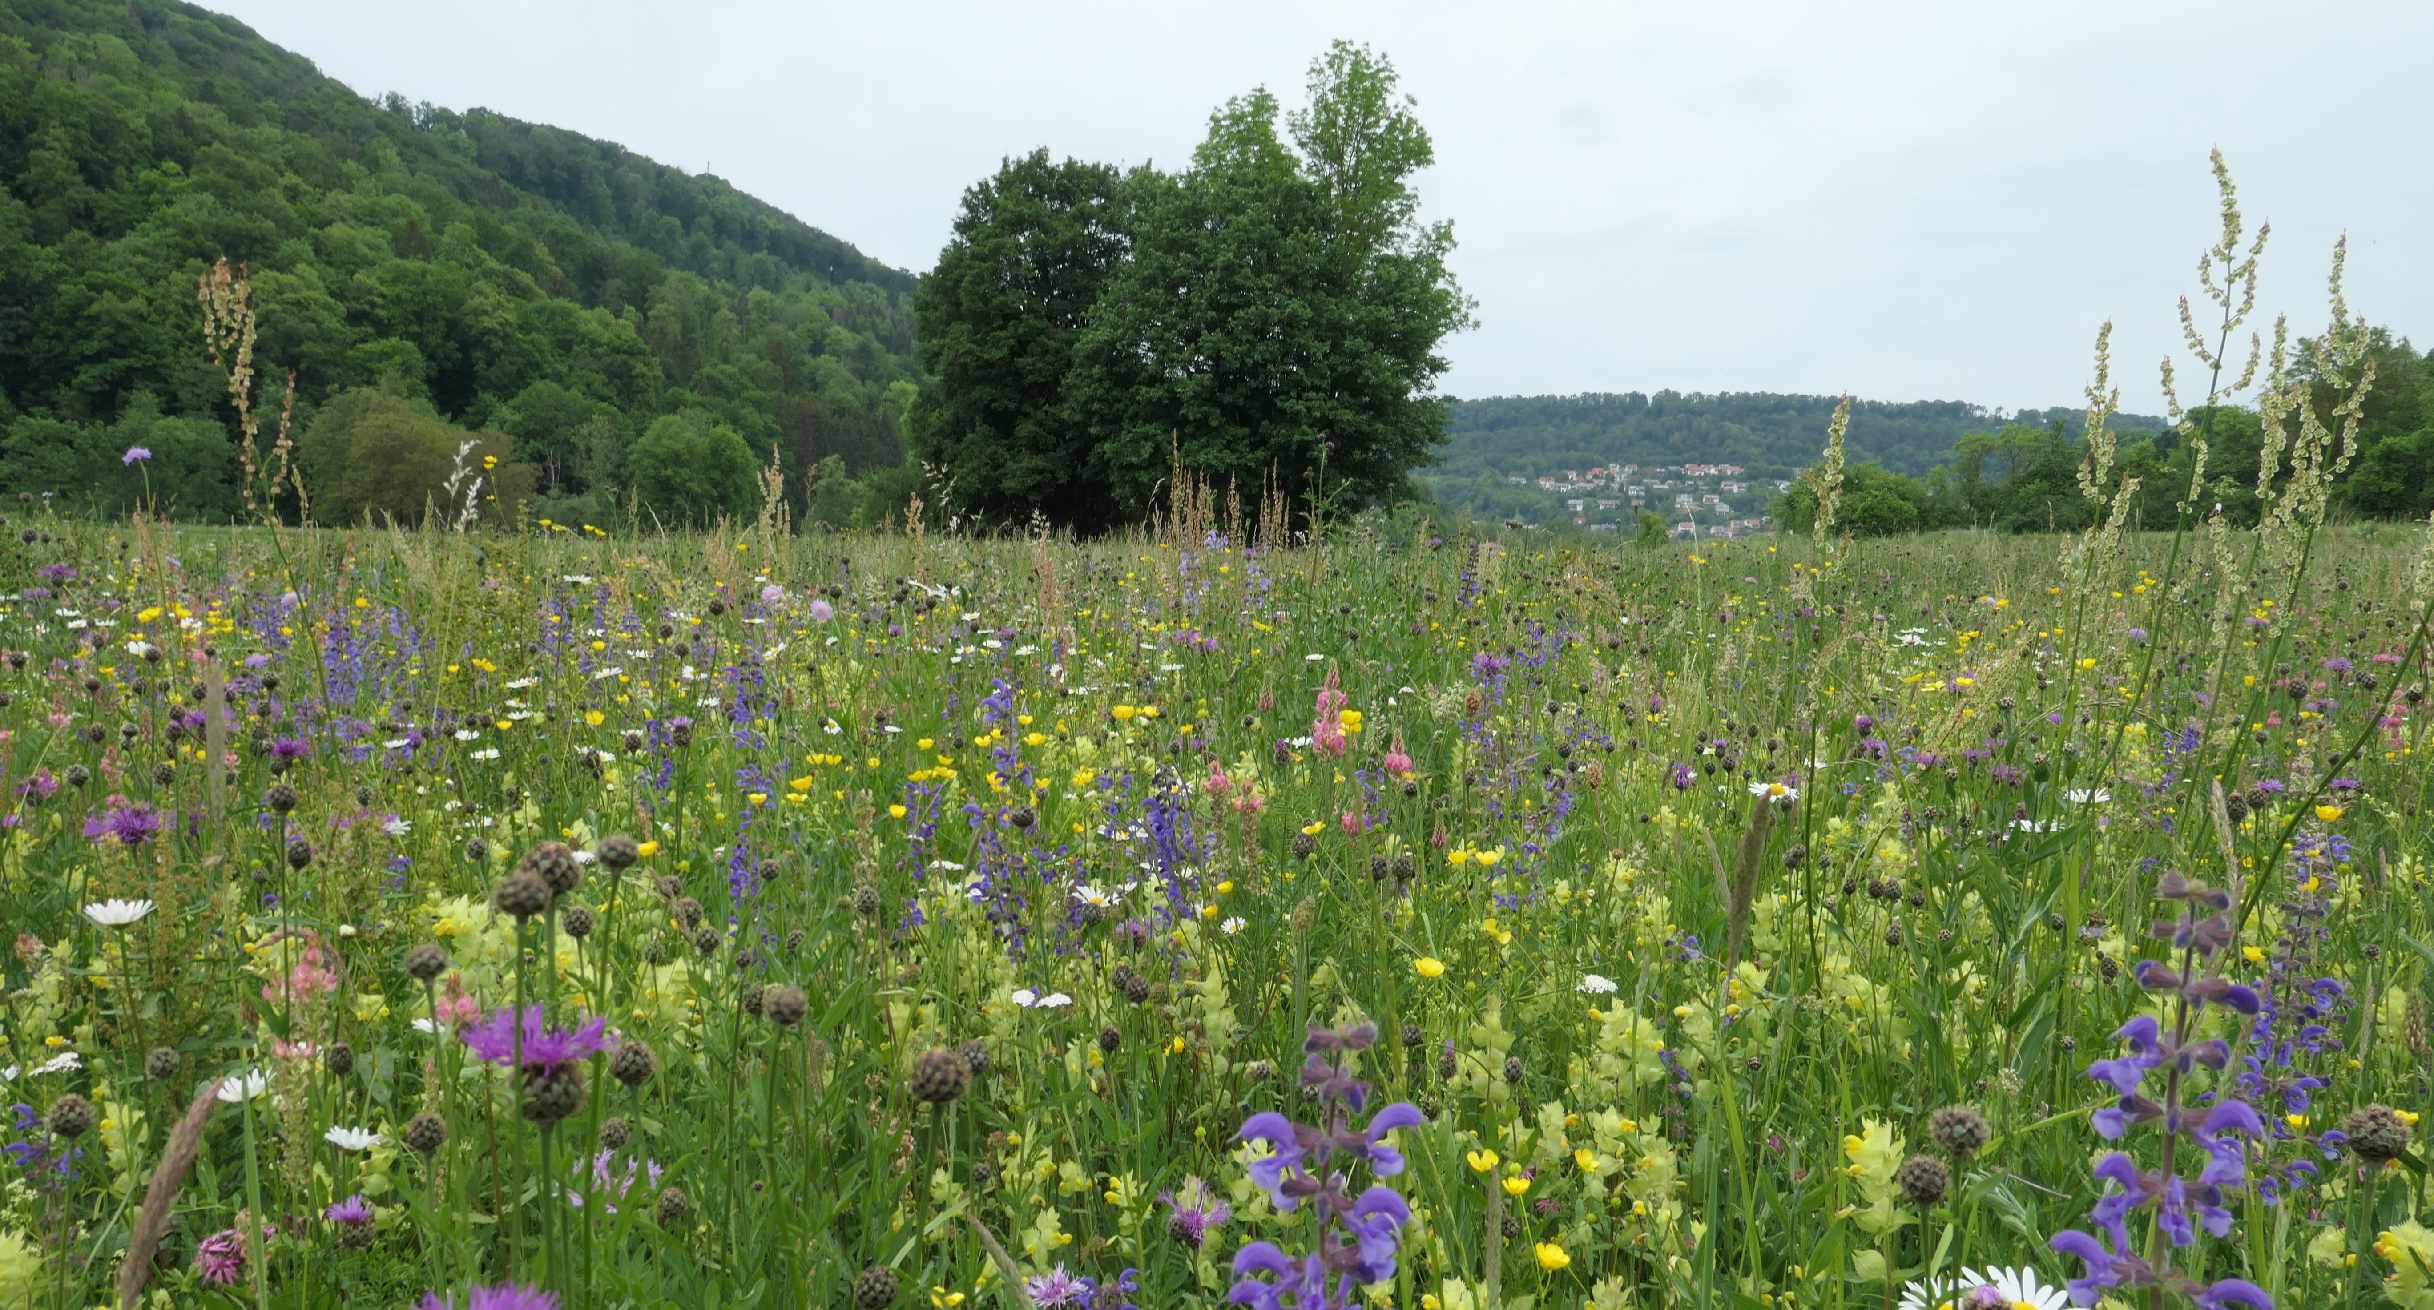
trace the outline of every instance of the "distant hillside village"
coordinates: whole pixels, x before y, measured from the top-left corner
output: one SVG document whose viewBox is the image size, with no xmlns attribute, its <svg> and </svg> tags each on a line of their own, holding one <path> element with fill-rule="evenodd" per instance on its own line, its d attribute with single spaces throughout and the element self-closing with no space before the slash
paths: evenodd
<svg viewBox="0 0 2434 1310">
<path fill-rule="evenodd" d="M 1619 532 L 1636 524 L 1640 512 L 1653 512 L 1669 520 L 1671 535 L 1682 538 L 1735 538 L 1771 530 L 1768 507 L 1790 484 L 1787 479 L 1751 479 L 1742 465 L 1698 463 L 1644 466 L 1634 463 L 1610 463 L 1582 469 L 1569 468 L 1539 476 L 1506 475 L 1507 484 L 1534 488 L 1558 498 L 1573 524 L 1591 532 Z"/>
</svg>

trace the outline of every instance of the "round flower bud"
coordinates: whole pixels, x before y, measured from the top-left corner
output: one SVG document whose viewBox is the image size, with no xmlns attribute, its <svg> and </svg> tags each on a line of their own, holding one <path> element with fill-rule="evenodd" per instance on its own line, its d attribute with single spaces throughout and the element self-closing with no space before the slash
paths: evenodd
<svg viewBox="0 0 2434 1310">
<path fill-rule="evenodd" d="M 949 1102 L 961 1096 L 970 1084 L 970 1068 L 960 1054 L 947 1048 L 934 1048 L 925 1052 L 915 1061 L 907 1081 L 908 1090 L 920 1101 L 935 1104 Z"/>
<path fill-rule="evenodd" d="M 802 989 L 787 984 L 767 988 L 763 993 L 761 1002 L 763 1013 L 774 1023 L 782 1027 L 791 1027 L 802 1022 L 807 1012 L 807 999 Z"/>
<path fill-rule="evenodd" d="M 446 1141 L 446 1128 L 443 1120 L 434 1113 L 426 1111 L 417 1114 L 409 1121 L 401 1135 L 403 1142 L 416 1153 L 428 1156 L 433 1153 Z"/>
<path fill-rule="evenodd" d="M 145 1065 L 146 1076 L 156 1081 L 165 1081 L 175 1076 L 181 1066 L 181 1057 L 175 1049 L 166 1046 L 153 1048 L 147 1055 Z"/>
<path fill-rule="evenodd" d="M 618 1082 L 630 1088 L 638 1087 L 649 1080 L 656 1072 L 656 1060 L 650 1048 L 638 1039 L 625 1038 L 620 1040 L 609 1064 L 611 1074 Z"/>
<path fill-rule="evenodd" d="M 1937 1204 L 1943 1199 L 1950 1182 L 1949 1170 L 1942 1161 L 1928 1155 L 1912 1155 L 1895 1170 L 1893 1181 L 1906 1198 L 1914 1205 L 1922 1208 Z"/>
<path fill-rule="evenodd" d="M 334 1077 L 347 1077 L 354 1067 L 354 1054 L 350 1044 L 341 1041 L 333 1043 L 325 1049 L 323 1058 L 326 1070 Z"/>
<path fill-rule="evenodd" d="M 657 1218 L 663 1227 L 672 1227 L 682 1222 L 690 1210 L 689 1201 L 685 1193 L 679 1188 L 671 1187 L 661 1191 L 656 1208 Z"/>
<path fill-rule="evenodd" d="M 97 1117 L 93 1104 L 80 1095 L 70 1093 L 62 1096 L 51 1105 L 46 1122 L 50 1133 L 65 1139 L 73 1139 L 81 1136 L 93 1126 Z"/>
<path fill-rule="evenodd" d="M 527 919 L 540 914 L 547 908 L 550 897 L 549 887 L 538 874 L 529 869 L 519 869 L 500 880 L 493 892 L 493 902 L 498 910 L 519 919 Z"/>
<path fill-rule="evenodd" d="M 1972 1107 L 1952 1106 L 1936 1111 L 1928 1120 L 1929 1137 L 1955 1159 L 1965 1159 L 1983 1147 L 1990 1138 L 1990 1129 L 1982 1115 Z"/>
<path fill-rule="evenodd" d="M 450 957 L 446 949 L 434 943 L 426 943 L 411 948 L 405 955 L 404 966 L 409 975 L 418 981 L 428 984 L 433 981 L 449 967 Z"/>
<path fill-rule="evenodd" d="M 599 1143 L 605 1150 L 614 1151 L 622 1148 L 630 1141 L 631 1129 L 628 1120 L 623 1116 L 613 1116 L 602 1122 L 599 1131 Z"/>
<path fill-rule="evenodd" d="M 573 1065 L 561 1065 L 526 1077 L 521 1108 L 522 1117 L 539 1124 L 553 1124 L 570 1116 L 583 1105 L 584 1091 L 579 1068 Z"/>
<path fill-rule="evenodd" d="M 522 868 L 537 874 L 553 897 L 562 896 L 572 891 L 580 883 L 582 868 L 572 850 L 563 842 L 547 841 L 536 846 L 526 854 L 521 863 Z"/>
<path fill-rule="evenodd" d="M 566 906 L 561 914 L 561 926 L 569 937 L 580 940 L 589 936 L 597 925 L 594 911 L 588 906 L 579 903 Z"/>
<path fill-rule="evenodd" d="M 894 1272 L 884 1267 L 874 1265 L 864 1269 L 854 1278 L 852 1286 L 852 1301 L 857 1310 L 884 1310 L 896 1301 L 898 1293 L 898 1280 Z"/>
<path fill-rule="evenodd" d="M 639 845 L 633 837 L 621 834 L 614 834 L 602 839 L 596 848 L 596 854 L 601 865 L 612 871 L 621 871 L 635 864 L 640 858 Z"/>
<path fill-rule="evenodd" d="M 2355 1111 L 2344 1121 L 2343 1128 L 2350 1149 L 2358 1158 L 2372 1164 L 2382 1164 L 2398 1158 L 2407 1152 L 2412 1136 L 2410 1127 L 2394 1110 L 2381 1105 L 2368 1105 Z"/>
</svg>

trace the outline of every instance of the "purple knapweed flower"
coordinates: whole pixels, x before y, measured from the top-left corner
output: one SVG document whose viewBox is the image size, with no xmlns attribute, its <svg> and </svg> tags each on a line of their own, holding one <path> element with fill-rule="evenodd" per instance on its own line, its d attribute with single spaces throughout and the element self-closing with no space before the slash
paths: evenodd
<svg viewBox="0 0 2434 1310">
<path fill-rule="evenodd" d="M 461 1040 L 480 1059 L 507 1068 L 520 1068 L 528 1073 L 549 1073 L 600 1052 L 605 1046 L 605 1020 L 596 1015 L 574 1030 L 544 1028 L 541 1005 L 536 1003 L 523 1008 L 520 1024 L 516 1012 L 505 1007 L 492 1011 L 484 1020 L 463 1030 Z"/>
</svg>

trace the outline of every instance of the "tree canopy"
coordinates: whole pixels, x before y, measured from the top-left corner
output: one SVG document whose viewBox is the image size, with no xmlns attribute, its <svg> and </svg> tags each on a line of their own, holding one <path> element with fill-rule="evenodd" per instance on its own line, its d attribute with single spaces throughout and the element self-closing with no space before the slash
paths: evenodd
<svg viewBox="0 0 2434 1310">
<path fill-rule="evenodd" d="M 1388 59 L 1342 41 L 1311 64 L 1306 106 L 1288 115 L 1264 87 L 1221 105 L 1187 168 L 1172 174 L 1024 157 L 968 192 L 953 237 L 918 299 L 925 355 L 939 375 L 916 429 L 922 456 L 954 474 L 957 500 L 999 520 L 1034 510 L 1087 530 L 1144 516 L 1173 467 L 1252 492 L 1269 480 L 1294 500 L 1357 507 L 1409 494 L 1411 474 L 1443 439 L 1445 402 L 1435 394 L 1444 336 L 1468 324 L 1470 307 L 1445 265 L 1453 242 L 1450 224 L 1420 222 L 1411 180 L 1434 154 Z"/>
</svg>

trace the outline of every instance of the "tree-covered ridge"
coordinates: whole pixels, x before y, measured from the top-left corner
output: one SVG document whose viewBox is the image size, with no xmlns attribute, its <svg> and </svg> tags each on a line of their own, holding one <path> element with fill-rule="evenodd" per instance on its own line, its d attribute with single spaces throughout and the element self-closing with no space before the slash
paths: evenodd
<svg viewBox="0 0 2434 1310">
<path fill-rule="evenodd" d="M 540 511 L 566 520 L 608 516 L 628 496 L 665 519 L 738 508 L 753 496 L 750 478 L 656 486 L 627 457 L 657 420 L 680 460 L 726 469 L 733 438 L 758 466 L 780 462 L 798 499 L 825 480 L 831 505 L 846 473 L 901 464 L 898 421 L 913 392 L 911 278 L 711 177 L 692 176 L 582 135 L 489 113 L 366 99 L 231 19 L 165 0 L 19 0 L 0 13 L 0 484 L 112 506 L 137 493 L 117 463 L 156 423 L 227 422 L 225 381 L 200 350 L 194 282 L 220 256 L 250 268 L 261 333 L 254 358 L 270 384 L 296 371 L 295 429 L 307 451 L 355 448 L 347 418 L 409 407 L 432 422 L 397 425 L 432 442 L 458 442 L 483 429 L 529 473 Z M 199 440 L 200 429 L 167 428 L 150 474 L 179 512 L 208 517 L 233 512 L 233 453 Z M 379 505 L 418 504 L 430 488 L 395 486 L 364 502 L 315 500 L 324 519 Z M 331 406 L 344 392 L 385 391 L 395 404 Z M 427 467 L 419 448 L 398 469 Z"/>
<path fill-rule="evenodd" d="M 1815 461 L 1838 397 L 1757 392 L 1697 393 L 1664 391 L 1492 397 L 1455 401 L 1451 407 L 1451 440 L 1421 481 L 1443 507 L 1476 515 L 1540 524 L 1570 519 L 1562 497 L 1533 485 L 1538 477 L 1619 464 L 1651 468 L 1692 463 L 1740 466 L 1750 479 L 1786 479 Z M 2013 414 L 1958 401 L 1893 402 L 1853 400 L 1849 442 L 1852 458 L 1919 475 L 1950 460 L 1963 437 L 2017 423 L 2040 428 L 2080 420 L 2077 409 L 2031 410 Z M 2161 419 L 2118 415 L 2114 425 L 2127 431 L 2161 428 Z"/>
<path fill-rule="evenodd" d="M 1454 403 L 1450 443 L 1440 462 L 1439 475 L 1456 476 L 1478 469 L 1517 473 L 1612 463 L 1677 464 L 1685 461 L 1738 464 L 1756 476 L 1787 476 L 1814 461 L 1838 397 L 1757 392 L 1689 393 L 1664 391 L 1478 398 Z M 1854 399 L 1849 440 L 1853 458 L 1873 460 L 1903 472 L 1921 473 L 1949 459 L 1960 436 L 2013 422 L 2041 426 L 2056 418 L 2076 418 L 2079 410 L 2067 408 L 2013 414 L 1959 401 L 1884 402 Z M 2124 429 L 2158 429 L 2163 420 L 2124 416 L 2114 422 Z"/>
</svg>

